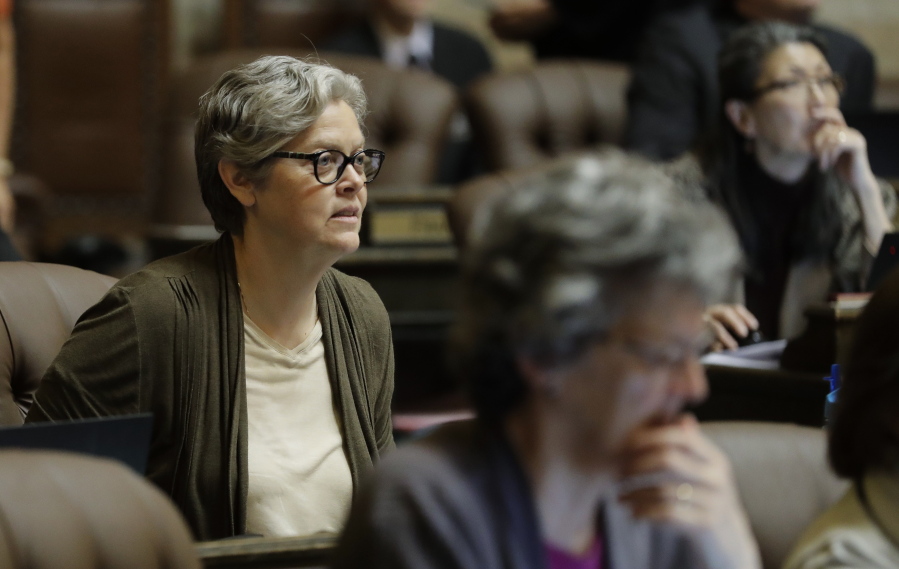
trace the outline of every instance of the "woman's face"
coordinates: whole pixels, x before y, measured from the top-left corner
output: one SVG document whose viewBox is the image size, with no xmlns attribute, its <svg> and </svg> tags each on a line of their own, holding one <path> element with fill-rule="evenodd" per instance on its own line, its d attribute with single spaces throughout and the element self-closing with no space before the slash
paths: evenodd
<svg viewBox="0 0 899 569">
<path fill-rule="evenodd" d="M 319 249 L 329 253 L 345 254 L 358 249 L 361 219 L 367 200 L 365 179 L 351 166 L 346 167 L 337 182 L 327 185 L 321 183 L 316 179 L 312 160 L 283 158 L 273 158 L 276 162 L 267 178 L 255 191 L 256 203 L 248 210 L 248 224 L 253 222 L 256 230 L 267 236 L 268 244 L 282 243 L 288 248 Z M 281 149 L 289 152 L 314 153 L 320 150 L 338 150 L 349 156 L 364 147 L 364 138 L 353 110 L 342 100 L 330 104 L 312 125 Z"/>
<path fill-rule="evenodd" d="M 755 86 L 758 93 L 757 99 L 746 105 L 745 123 L 739 127 L 747 137 L 754 140 L 757 151 L 780 157 L 813 158 L 812 139 L 815 133 L 824 123 L 823 119 L 816 117 L 816 110 L 823 108 L 836 108 L 840 102 L 839 93 L 831 68 L 818 48 L 809 43 L 788 43 L 772 51 L 764 60 Z"/>
<path fill-rule="evenodd" d="M 580 442 L 574 454 L 589 469 L 591 465 L 614 462 L 626 439 L 636 428 L 650 424 L 667 424 L 678 418 L 685 405 L 700 402 L 707 395 L 707 383 L 698 355 L 708 343 L 707 328 L 703 319 L 703 305 L 692 292 L 656 285 L 619 319 L 607 338 L 596 343 L 574 363 L 552 372 L 552 381 L 556 382 L 556 395 L 547 395 L 574 435 L 574 439 Z"/>
</svg>

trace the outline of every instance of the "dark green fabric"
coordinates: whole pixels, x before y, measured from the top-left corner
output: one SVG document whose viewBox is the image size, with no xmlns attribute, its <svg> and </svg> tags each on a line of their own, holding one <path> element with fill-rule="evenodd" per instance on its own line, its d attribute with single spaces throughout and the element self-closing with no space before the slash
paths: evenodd
<svg viewBox="0 0 899 569">
<path fill-rule="evenodd" d="M 153 412 L 155 425 L 146 475 L 175 500 L 198 539 L 207 540 L 241 534 L 245 531 L 247 483 L 247 422 L 243 322 L 232 241 L 226 234 L 217 241 L 153 263 L 117 283 L 99 303 L 85 312 L 43 379 L 27 422 Z M 389 320 L 381 300 L 366 282 L 331 269 L 325 274 L 316 291 L 327 366 L 343 432 L 345 448 L 355 488 L 363 474 L 383 452 L 393 447 L 390 412 L 393 383 L 393 351 Z"/>
</svg>

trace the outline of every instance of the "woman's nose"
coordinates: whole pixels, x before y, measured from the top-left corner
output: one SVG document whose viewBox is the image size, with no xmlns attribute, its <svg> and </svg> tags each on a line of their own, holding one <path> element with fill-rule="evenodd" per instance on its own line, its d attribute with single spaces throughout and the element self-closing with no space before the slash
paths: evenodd
<svg viewBox="0 0 899 569">
<path fill-rule="evenodd" d="M 687 358 L 673 371 L 674 375 L 672 383 L 672 389 L 686 402 L 693 404 L 703 401 L 708 396 L 708 385 L 704 368 L 696 355 L 692 355 Z"/>
<path fill-rule="evenodd" d="M 361 191 L 365 184 L 364 175 L 358 172 L 355 167 L 350 166 L 345 169 L 337 183 L 338 191 L 342 193 L 355 193 Z"/>
<path fill-rule="evenodd" d="M 807 84 L 807 91 L 808 101 L 810 105 L 815 107 L 823 105 L 826 103 L 828 98 L 824 88 L 816 80 L 809 80 Z"/>
</svg>

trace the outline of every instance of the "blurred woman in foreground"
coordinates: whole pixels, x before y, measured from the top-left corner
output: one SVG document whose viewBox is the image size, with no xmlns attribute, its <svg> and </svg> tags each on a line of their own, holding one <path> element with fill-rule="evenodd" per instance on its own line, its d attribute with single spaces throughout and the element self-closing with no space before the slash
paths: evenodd
<svg viewBox="0 0 899 569">
<path fill-rule="evenodd" d="M 708 387 L 697 355 L 708 342 L 703 309 L 733 277 L 740 253 L 726 219 L 710 206 L 683 203 L 672 189 L 672 182 L 648 164 L 615 153 L 581 160 L 505 194 L 480 221 L 465 263 L 464 305 L 455 336 L 454 355 L 468 384 L 479 416 L 475 422 L 449 425 L 421 441 L 404 446 L 384 463 L 356 501 L 334 567 L 507 569 L 575 566 L 594 568 L 754 568 L 760 563 L 725 457 L 706 439 L 684 407 L 704 399 Z"/>
<path fill-rule="evenodd" d="M 824 56 L 825 46 L 812 29 L 775 22 L 752 24 L 733 33 L 719 54 L 719 84 L 723 104 L 719 132 L 700 155 L 702 174 L 710 197 L 725 208 L 736 229 L 749 263 L 749 271 L 734 304 L 714 306 L 708 313 L 722 347 L 732 348 L 754 328 L 770 339 L 796 336 L 804 329 L 804 310 L 810 303 L 823 302 L 830 293 L 862 291 L 869 267 L 885 232 L 892 231 L 891 218 L 895 211 L 895 191 L 886 183 L 875 178 L 869 165 L 865 140 L 860 132 L 847 126 L 839 107 L 842 79 L 833 72 Z"/>
<path fill-rule="evenodd" d="M 852 485 L 843 498 L 815 521 L 799 541 L 785 564 L 785 569 L 817 569 L 846 568 L 883 569 L 899 567 L 899 412 L 899 271 L 894 271 L 880 286 L 856 323 L 852 350 L 845 371 L 830 439 L 829 452 L 831 465 L 837 474 L 852 481 Z"/>
</svg>

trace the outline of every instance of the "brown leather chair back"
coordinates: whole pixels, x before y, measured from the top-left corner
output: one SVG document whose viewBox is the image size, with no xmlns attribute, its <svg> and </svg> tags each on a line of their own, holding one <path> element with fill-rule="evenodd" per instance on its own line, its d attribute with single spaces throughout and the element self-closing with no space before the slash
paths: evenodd
<svg viewBox="0 0 899 569">
<path fill-rule="evenodd" d="M 533 174 L 533 170 L 505 170 L 491 174 L 482 175 L 465 182 L 457 187 L 455 192 L 446 206 L 447 219 L 456 245 L 460 250 L 464 250 L 468 244 L 468 234 L 474 219 L 480 209 L 507 192 L 513 191 L 517 185 Z"/>
<path fill-rule="evenodd" d="M 146 222 L 148 201 L 158 168 L 158 126 L 160 98 L 168 64 L 168 0 L 17 0 L 15 13 L 19 62 L 17 140 L 13 147 L 17 167 L 40 178 L 55 193 L 54 216 L 62 219 L 47 230 L 67 234 L 106 232 L 132 229 L 136 220 Z"/>
<path fill-rule="evenodd" d="M 0 454 L 0 568 L 20 569 L 199 569 L 200 563 L 192 544 L 188 528 L 172 503 L 155 487 L 117 462 L 76 454 L 44 451 L 2 450 Z"/>
<path fill-rule="evenodd" d="M 846 490 L 847 484 L 832 473 L 826 461 L 826 433 L 823 429 L 776 423 L 732 422 L 702 423 L 702 429 L 730 459 L 740 495 L 761 551 L 763 566 L 767 569 L 779 569 L 793 545 L 808 525 L 835 502 Z"/>
<path fill-rule="evenodd" d="M 448 134 L 450 120 L 458 104 L 458 97 L 452 85 L 438 77 L 415 70 L 394 70 L 373 58 L 321 53 L 320 59 L 361 78 L 368 100 L 369 112 L 364 125 L 368 146 L 384 150 L 387 158 L 375 184 L 431 184 L 437 176 L 440 154 Z M 255 48 L 227 51 L 195 59 L 191 65 L 173 79 L 164 124 L 163 182 L 150 234 L 159 239 L 208 239 L 216 235 L 210 229 L 212 221 L 202 202 L 194 159 L 193 142 L 198 98 L 226 71 L 273 51 Z M 279 49 L 277 53 L 299 57 L 309 56 L 307 51 Z"/>
<path fill-rule="evenodd" d="M 28 174 L 16 173 L 8 178 L 8 184 L 15 200 L 16 213 L 15 227 L 12 238 L 19 251 L 24 259 L 33 259 L 38 256 L 45 223 L 47 207 L 51 196 L 49 190 L 43 182 L 37 178 Z"/>
<path fill-rule="evenodd" d="M 97 302 L 117 280 L 111 277 L 73 267 L 43 263 L 19 262 L 0 263 L 0 380 L 0 426 L 21 425 L 33 401 L 34 394 L 44 373 L 70 334 L 77 320 L 85 310 Z"/>
<path fill-rule="evenodd" d="M 434 183 L 437 176 L 441 152 L 448 137 L 452 116 L 460 104 L 454 86 L 440 77 L 414 69 L 394 69 L 373 58 L 323 52 L 320 57 L 330 64 L 356 76 L 362 80 L 367 97 L 370 111 L 365 123 L 367 146 L 384 150 L 388 155 L 376 182 L 380 185 L 405 184 L 425 185 Z"/>
<path fill-rule="evenodd" d="M 594 151 L 577 151 L 563 157 L 547 159 L 529 167 L 516 169 L 506 169 L 499 172 L 484 174 L 458 185 L 451 199 L 447 203 L 446 210 L 448 222 L 455 243 L 461 250 L 467 246 L 469 229 L 479 210 L 507 191 L 513 191 L 518 187 L 534 179 L 545 175 L 554 168 L 563 167 L 567 164 L 571 164 L 580 156 L 589 156 Z"/>
<path fill-rule="evenodd" d="M 295 48 L 309 50 L 314 49 L 338 32 L 362 19 L 364 3 L 357 0 L 225 0 L 224 11 L 225 43 L 228 48 L 263 47 Z"/>
<path fill-rule="evenodd" d="M 531 69 L 511 74 L 487 76 L 468 88 L 465 101 L 475 139 L 483 153 L 488 170 L 493 171 L 534 166 L 547 159 L 606 143 L 620 144 L 626 119 L 626 91 L 630 73 L 624 64 L 574 60 L 561 60 L 541 63 Z"/>
</svg>

